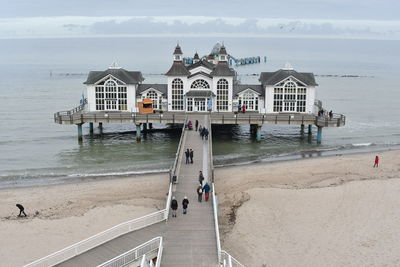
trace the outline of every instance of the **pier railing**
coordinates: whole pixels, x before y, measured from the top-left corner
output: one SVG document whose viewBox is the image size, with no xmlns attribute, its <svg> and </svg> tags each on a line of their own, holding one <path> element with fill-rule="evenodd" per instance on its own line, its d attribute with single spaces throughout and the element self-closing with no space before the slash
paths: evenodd
<svg viewBox="0 0 400 267">
<path fill-rule="evenodd" d="M 133 231 L 138 230 L 151 225 L 165 220 L 165 210 L 161 210 L 145 216 L 122 223 L 113 227 L 88 238 L 72 245 L 26 265 L 24 267 L 39 266 L 52 266 L 65 261 L 69 259 L 85 252 L 91 249 L 107 242 L 120 236 Z"/>
<path fill-rule="evenodd" d="M 341 114 L 334 114 L 332 118 L 328 116 L 318 116 L 312 113 L 308 114 L 302 113 L 265 113 L 265 114 L 254 112 L 238 113 L 236 114 L 232 112 L 212 112 L 210 116 L 211 123 L 218 124 L 293 124 L 297 125 L 304 124 L 304 125 L 308 124 L 326 127 L 337 127 L 345 125 L 345 116 Z M 186 122 L 187 116 L 185 113 L 167 112 L 164 113 L 144 114 L 117 111 L 113 112 L 87 112 L 79 111 L 72 114 L 68 114 L 61 112 L 54 113 L 54 119 L 56 123 L 63 124 L 81 124 L 90 122 L 99 123 L 99 122 L 106 123 L 182 123 Z"/>
<path fill-rule="evenodd" d="M 182 143 L 183 145 L 185 138 L 186 140 L 186 125 L 188 118 L 186 115 L 183 123 L 181 135 L 180 140 L 178 144 L 177 150 L 175 155 L 175 159 L 173 165 L 171 166 L 170 173 L 170 181 L 172 182 L 177 182 L 177 180 L 173 181 L 173 177 L 176 176 L 176 180 L 177 179 L 179 178 L 177 177 L 178 171 L 178 164 L 180 159 L 183 155 L 183 150 Z"/>
<path fill-rule="evenodd" d="M 98 267 L 116 267 L 125 266 L 133 262 L 138 261 L 144 257 L 148 260 L 151 260 L 151 256 L 150 259 L 146 257 L 156 252 L 157 250 L 157 258 L 155 266 L 158 267 L 160 266 L 163 248 L 163 237 L 157 237 L 150 240 L 124 253 L 104 263 L 97 266 Z"/>
<path fill-rule="evenodd" d="M 244 267 L 244 265 L 243 265 L 237 260 L 228 253 L 222 249 L 221 254 L 222 267 Z"/>
</svg>

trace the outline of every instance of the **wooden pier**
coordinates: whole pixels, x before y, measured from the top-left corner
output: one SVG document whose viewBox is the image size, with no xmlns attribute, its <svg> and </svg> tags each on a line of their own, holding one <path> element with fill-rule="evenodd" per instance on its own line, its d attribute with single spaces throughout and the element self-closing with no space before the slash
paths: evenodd
<svg viewBox="0 0 400 267">
<path fill-rule="evenodd" d="M 146 125 L 149 123 L 162 123 L 183 124 L 188 115 L 205 114 L 209 115 L 211 124 L 246 124 L 253 125 L 256 131 L 256 136 L 257 140 L 261 140 L 261 127 L 265 124 L 274 124 L 301 125 L 301 131 L 304 131 L 305 125 L 308 125 L 308 134 L 312 135 L 312 125 L 317 126 L 317 142 L 321 144 L 322 138 L 322 128 L 327 127 L 340 127 L 345 125 L 346 119 L 344 115 L 334 113 L 332 117 L 326 116 L 318 116 L 314 114 L 294 113 L 267 113 L 263 114 L 256 112 L 237 113 L 231 112 L 212 112 L 196 113 L 174 112 L 168 112 L 148 114 L 142 114 L 130 112 L 111 111 L 107 112 L 87 112 L 83 110 L 75 109 L 70 111 L 58 112 L 54 114 L 54 122 L 61 124 L 74 124 L 78 126 L 78 138 L 82 141 L 82 125 L 85 123 L 90 123 L 90 131 L 93 132 L 93 123 L 98 123 L 101 128 L 103 123 L 130 123 L 136 125 L 136 132 L 138 141 L 140 141 L 141 131 L 141 124 Z"/>
</svg>

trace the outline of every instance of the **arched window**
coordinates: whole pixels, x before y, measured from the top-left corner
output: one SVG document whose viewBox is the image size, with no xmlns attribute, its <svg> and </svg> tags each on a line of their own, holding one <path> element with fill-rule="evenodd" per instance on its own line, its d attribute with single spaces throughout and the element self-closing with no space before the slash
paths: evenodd
<svg viewBox="0 0 400 267">
<path fill-rule="evenodd" d="M 209 89 L 210 87 L 207 81 L 206 81 L 202 79 L 197 79 L 199 80 L 195 80 L 191 85 L 191 89 Z"/>
<path fill-rule="evenodd" d="M 229 100 L 228 95 L 229 97 L 228 90 L 228 81 L 225 79 L 220 79 L 217 83 L 217 110 L 226 111 L 228 110 L 228 104 Z"/>
<path fill-rule="evenodd" d="M 246 108 L 246 110 L 252 110 L 257 111 L 258 109 L 258 95 L 257 95 L 251 91 L 248 91 L 246 92 L 240 96 L 239 97 L 239 105 L 244 105 Z"/>
<path fill-rule="evenodd" d="M 101 84 L 96 85 L 95 89 L 96 105 L 96 110 L 127 110 L 128 105 L 127 104 L 127 87 L 123 83 L 119 82 L 112 78 Z"/>
<path fill-rule="evenodd" d="M 161 105 L 159 105 L 161 101 L 159 101 L 159 98 L 157 92 L 153 90 L 149 90 L 146 95 L 146 98 L 153 100 L 153 108 L 156 109 L 160 109 L 161 107 Z"/>
<path fill-rule="evenodd" d="M 290 81 L 284 85 L 284 111 L 294 112 L 295 111 L 296 101 L 296 85 L 294 82 Z"/>
<path fill-rule="evenodd" d="M 171 85 L 172 91 L 172 110 L 183 110 L 183 82 L 181 79 L 177 78 L 173 80 Z"/>
</svg>

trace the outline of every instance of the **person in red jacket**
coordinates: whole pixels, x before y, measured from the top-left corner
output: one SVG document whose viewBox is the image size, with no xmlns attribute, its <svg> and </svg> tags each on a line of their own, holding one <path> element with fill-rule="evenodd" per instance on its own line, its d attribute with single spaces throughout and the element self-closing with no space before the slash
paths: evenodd
<svg viewBox="0 0 400 267">
<path fill-rule="evenodd" d="M 379 163 L 379 158 L 377 155 L 375 158 L 373 167 L 378 167 Z"/>
</svg>

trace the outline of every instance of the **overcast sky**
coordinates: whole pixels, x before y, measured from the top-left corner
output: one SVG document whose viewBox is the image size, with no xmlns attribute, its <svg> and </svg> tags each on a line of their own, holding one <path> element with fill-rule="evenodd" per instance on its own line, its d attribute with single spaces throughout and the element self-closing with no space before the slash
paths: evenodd
<svg viewBox="0 0 400 267">
<path fill-rule="evenodd" d="M 182 0 L 143 0 L 139 1 L 121 0 L 0 0 L 0 38 L 80 37 L 118 35 L 124 36 L 145 35 L 197 35 L 280 35 L 293 36 L 302 35 L 320 36 L 365 37 L 393 39 L 400 39 L 400 0 L 258 0 L 254 1 L 224 0 L 200 0 L 196 1 Z"/>
</svg>

